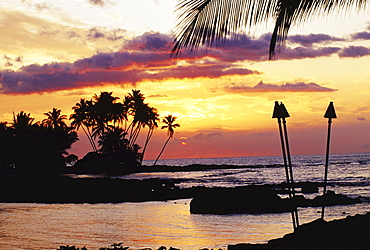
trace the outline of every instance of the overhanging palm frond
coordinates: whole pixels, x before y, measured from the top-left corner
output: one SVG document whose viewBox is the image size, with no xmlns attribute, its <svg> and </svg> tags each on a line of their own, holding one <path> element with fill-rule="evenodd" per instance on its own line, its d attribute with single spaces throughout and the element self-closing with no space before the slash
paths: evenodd
<svg viewBox="0 0 370 250">
<path fill-rule="evenodd" d="M 214 42 L 237 38 L 239 33 L 244 29 L 256 25 L 260 25 L 269 21 L 275 21 L 275 27 L 271 38 L 269 51 L 270 59 L 274 56 L 276 44 L 283 44 L 292 25 L 305 22 L 318 15 L 325 15 L 333 13 L 335 11 L 342 11 L 347 12 L 353 8 L 359 9 L 364 9 L 369 0 L 182 0 L 178 5 L 177 11 L 179 12 L 178 21 L 175 30 L 175 43 L 172 51 L 175 58 L 179 56 L 182 49 L 188 48 L 191 51 L 203 45 L 212 46 Z"/>
<path fill-rule="evenodd" d="M 178 18 L 179 22 L 176 26 L 175 31 L 176 42 L 172 51 L 177 55 L 182 49 L 187 47 L 191 51 L 202 45 L 211 45 L 218 40 L 223 40 L 229 36 L 233 36 L 237 34 L 244 28 L 252 24 L 266 20 L 275 6 L 272 5 L 277 1 L 271 0 L 187 0 L 183 0 L 178 5 L 177 11 L 179 12 Z"/>
</svg>

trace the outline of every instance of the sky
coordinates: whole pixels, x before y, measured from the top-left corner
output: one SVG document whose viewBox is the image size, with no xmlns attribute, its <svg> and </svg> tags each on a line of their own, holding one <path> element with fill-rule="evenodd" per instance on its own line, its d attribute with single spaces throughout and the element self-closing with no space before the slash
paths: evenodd
<svg viewBox="0 0 370 250">
<path fill-rule="evenodd" d="M 191 53 L 184 51 L 176 61 L 170 57 L 177 17 L 176 0 L 47 0 L 2 0 L 0 10 L 0 121 L 12 122 L 13 112 L 25 111 L 38 121 L 44 119 L 44 113 L 55 107 L 68 117 L 72 112 L 72 107 L 82 98 L 91 99 L 93 95 L 104 91 L 113 92 L 113 96 L 122 98 L 133 89 L 140 89 L 150 106 L 157 108 L 161 118 L 170 114 L 176 116 L 179 126 L 161 158 L 200 158 L 281 155 L 281 150 L 276 119 L 271 118 L 275 101 L 283 102 L 291 116 L 287 120 L 291 153 L 295 155 L 325 154 L 328 119 L 322 118 L 330 102 L 334 102 L 337 118 L 332 123 L 331 153 L 351 153 L 370 152 L 370 24 L 369 9 L 362 12 L 336 13 L 331 16 L 319 17 L 307 23 L 292 27 L 286 45 L 276 55 L 274 60 L 268 61 L 269 38 L 274 25 L 268 23 L 247 29 L 238 41 L 231 41 L 220 47 L 202 48 Z M 167 138 L 166 131 L 161 129 L 160 123 L 147 149 L 145 159 L 155 159 Z M 79 132 L 80 139 L 69 152 L 82 157 L 91 150 L 83 134 Z M 140 137 L 138 143 L 142 145 L 145 139 Z"/>
</svg>

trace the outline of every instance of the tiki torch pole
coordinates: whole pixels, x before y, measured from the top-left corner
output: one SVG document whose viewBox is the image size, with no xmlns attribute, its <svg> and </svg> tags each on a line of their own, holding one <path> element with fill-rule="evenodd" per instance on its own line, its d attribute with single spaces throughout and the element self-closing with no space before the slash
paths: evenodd
<svg viewBox="0 0 370 250">
<path fill-rule="evenodd" d="M 290 183 L 289 173 L 288 168 L 286 155 L 286 151 L 284 141 L 283 132 L 281 122 L 281 118 L 283 117 L 280 106 L 276 100 L 275 104 L 272 118 L 277 118 L 280 138 L 282 150 L 282 152 L 284 163 L 286 175 L 286 180 L 287 184 Z M 291 195 L 289 192 L 289 196 Z M 291 198 L 290 196 L 289 198 Z"/>
<path fill-rule="evenodd" d="M 292 181 L 289 175 L 291 175 L 289 173 L 286 154 L 287 156 L 284 140 L 282 125 L 281 124 L 283 119 L 284 127 L 286 122 L 284 117 L 290 117 L 290 116 L 284 106 L 282 106 L 283 104 L 279 105 L 279 104 L 276 100 L 275 104 L 272 118 L 277 118 L 278 120 L 278 125 L 281 144 L 285 170 L 286 176 L 286 180 L 288 187 Z M 293 227 L 295 230 L 298 226 L 298 217 L 296 209 L 293 213 L 292 211 L 292 217 Z M 289 189 L 289 192 L 288 192 L 290 200 L 292 198 L 292 194 L 290 186 Z M 288 143 L 286 147 L 289 147 Z M 285 126 L 285 131 L 286 131 L 286 127 Z M 287 134 L 284 135 L 287 136 Z"/>
<path fill-rule="evenodd" d="M 326 193 L 327 183 L 327 177 L 329 161 L 329 156 L 330 142 L 331 130 L 332 118 L 337 118 L 333 103 L 331 101 L 328 107 L 324 116 L 324 118 L 328 118 L 328 128 L 327 137 L 326 154 L 325 167 L 324 178 L 323 197 Z M 322 211 L 321 218 L 324 219 L 324 213 L 325 207 L 324 204 L 322 207 Z"/>
<path fill-rule="evenodd" d="M 287 129 L 286 122 L 285 118 L 290 117 L 290 116 L 284 104 L 282 103 L 281 102 L 280 107 L 282 114 L 283 125 L 285 138 L 286 151 L 287 155 L 289 172 L 290 178 L 291 187 L 290 190 L 292 192 L 292 196 L 295 197 L 295 191 L 293 186 L 294 184 L 293 173 L 291 161 L 290 149 L 289 145 L 288 134 Z M 294 212 L 295 220 L 295 228 L 299 227 L 298 213 L 296 208 Z"/>
</svg>

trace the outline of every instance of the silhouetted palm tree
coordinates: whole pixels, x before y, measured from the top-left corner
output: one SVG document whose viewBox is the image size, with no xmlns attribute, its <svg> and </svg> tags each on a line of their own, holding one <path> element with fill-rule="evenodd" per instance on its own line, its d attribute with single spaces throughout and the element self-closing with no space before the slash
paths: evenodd
<svg viewBox="0 0 370 250">
<path fill-rule="evenodd" d="M 92 134 L 94 138 L 101 135 L 109 129 L 109 122 L 114 121 L 120 120 L 120 114 L 116 113 L 118 109 L 117 110 L 116 100 L 120 98 L 116 97 L 112 97 L 112 92 L 102 92 L 99 96 L 95 94 L 94 98 L 93 96 L 94 104 L 91 110 L 90 117 L 93 122 L 93 132 Z"/>
<path fill-rule="evenodd" d="M 155 166 L 157 162 L 164 150 L 167 145 L 167 144 L 172 137 L 173 137 L 174 131 L 175 128 L 180 127 L 180 125 L 176 123 L 175 125 L 174 122 L 175 121 L 177 117 L 171 115 L 167 115 L 162 121 L 163 123 L 168 124 L 160 128 L 163 129 L 167 128 L 167 133 L 168 137 L 163 147 L 153 165 L 154 166 Z"/>
<path fill-rule="evenodd" d="M 195 49 L 202 45 L 211 45 L 217 40 L 224 40 L 229 37 L 236 38 L 241 30 L 252 25 L 259 25 L 270 20 L 274 21 L 275 25 L 270 42 L 269 54 L 271 59 L 274 55 L 276 43 L 282 44 L 285 40 L 291 26 L 300 23 L 305 22 L 309 19 L 319 15 L 323 15 L 332 13 L 336 11 L 349 11 L 353 7 L 360 9 L 364 8 L 369 0 L 331 0 L 327 1 L 321 0 L 181 0 L 178 5 L 179 17 L 179 21 L 175 30 L 176 42 L 173 51 L 177 56 L 183 48 L 187 47 L 191 50 Z"/>
<path fill-rule="evenodd" d="M 75 105 L 72 109 L 74 110 L 74 113 L 70 115 L 70 120 L 72 120 L 71 125 L 74 129 L 78 131 L 79 128 L 81 127 L 86 135 L 92 147 L 92 148 L 96 153 L 97 149 L 97 146 L 96 148 L 95 142 L 92 137 L 92 133 L 90 129 L 91 120 L 90 117 L 90 113 L 92 105 L 92 101 L 85 101 L 85 99 L 80 99 L 80 102 Z"/>
<path fill-rule="evenodd" d="M 32 127 L 34 119 L 30 117 L 30 113 L 27 114 L 23 111 L 21 111 L 21 112 L 15 115 L 13 111 L 13 122 L 11 123 L 11 127 L 18 131 L 26 130 Z"/>
<path fill-rule="evenodd" d="M 127 129 L 130 131 L 129 136 L 130 145 L 133 146 L 135 143 L 138 136 L 139 135 L 142 124 L 143 117 L 145 114 L 145 110 L 147 105 L 144 102 L 145 97 L 144 96 L 140 91 L 141 90 L 133 90 L 131 91 L 133 92 L 128 94 L 128 99 L 130 100 L 130 104 L 129 115 L 133 116 L 133 118 L 130 124 Z"/>
<path fill-rule="evenodd" d="M 158 126 L 157 121 L 159 120 L 158 116 L 159 116 L 157 109 L 156 109 L 152 107 L 148 107 L 143 123 L 143 127 L 147 126 L 148 128 L 148 132 L 145 141 L 142 153 L 142 158 L 141 156 L 140 163 L 143 160 L 147 146 L 153 134 L 155 128 L 156 129 Z"/>
<path fill-rule="evenodd" d="M 128 142 L 126 138 L 125 140 L 126 133 L 124 130 L 118 127 L 114 127 L 108 131 L 104 132 L 99 138 L 98 144 L 99 142 L 100 149 L 99 151 L 104 154 L 114 154 L 118 153 L 120 148 L 127 148 Z"/>
<path fill-rule="evenodd" d="M 52 128 L 53 129 L 61 127 L 67 127 L 66 123 L 63 121 L 68 118 L 67 117 L 66 115 L 61 115 L 61 110 L 59 109 L 53 108 L 52 111 L 50 111 L 46 113 L 43 114 L 47 116 L 47 118 L 42 121 L 42 125 L 48 128 Z"/>
</svg>

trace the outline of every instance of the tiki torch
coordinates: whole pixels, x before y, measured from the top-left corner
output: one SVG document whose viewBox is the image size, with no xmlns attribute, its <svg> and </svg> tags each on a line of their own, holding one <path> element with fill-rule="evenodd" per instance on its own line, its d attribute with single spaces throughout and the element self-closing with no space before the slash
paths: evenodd
<svg viewBox="0 0 370 250">
<path fill-rule="evenodd" d="M 327 138 L 326 151 L 325 170 L 324 174 L 324 178 L 323 197 L 326 193 L 327 181 L 327 176 L 329 160 L 330 139 L 331 133 L 331 128 L 332 120 L 333 118 L 337 118 L 333 103 L 331 101 L 328 107 L 324 116 L 324 118 L 328 118 L 328 127 Z M 322 209 L 322 213 L 321 218 L 324 219 L 324 212 L 325 206 L 323 206 Z"/>
</svg>

